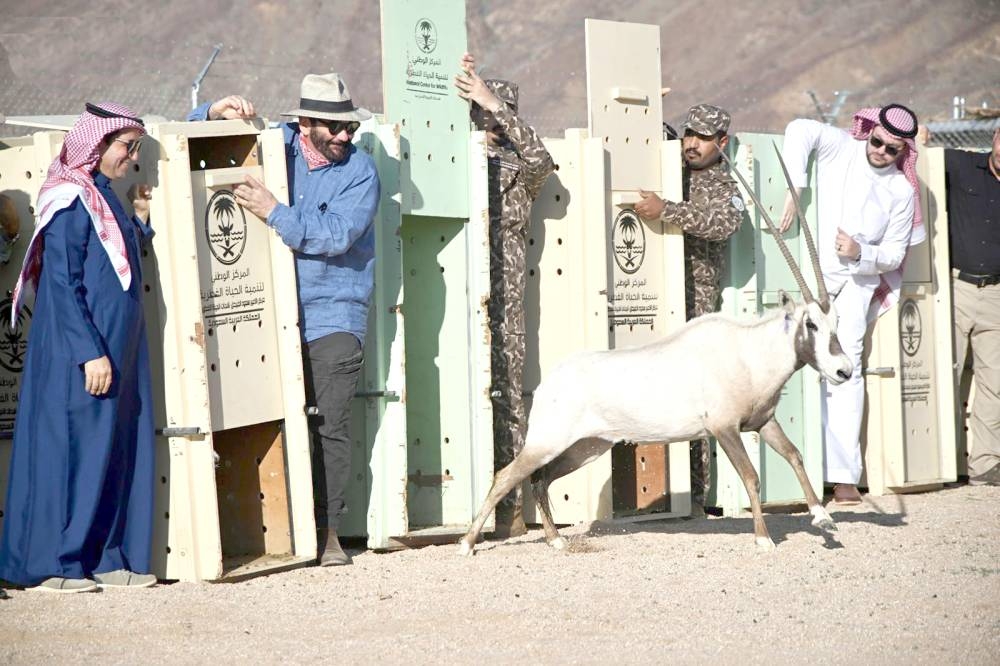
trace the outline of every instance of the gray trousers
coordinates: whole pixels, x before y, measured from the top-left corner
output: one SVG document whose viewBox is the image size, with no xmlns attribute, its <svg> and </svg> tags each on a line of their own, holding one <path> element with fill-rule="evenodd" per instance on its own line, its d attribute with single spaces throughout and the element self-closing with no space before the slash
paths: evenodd
<svg viewBox="0 0 1000 666">
<path fill-rule="evenodd" d="M 351 333 L 338 332 L 307 342 L 303 351 L 305 387 L 307 404 L 317 406 L 318 414 L 308 418 L 312 449 L 312 466 L 316 522 L 317 528 L 338 529 L 341 515 L 345 512 L 344 492 L 350 476 L 351 466 L 350 409 L 360 375 L 363 358 L 363 350 L 359 340 Z"/>
</svg>

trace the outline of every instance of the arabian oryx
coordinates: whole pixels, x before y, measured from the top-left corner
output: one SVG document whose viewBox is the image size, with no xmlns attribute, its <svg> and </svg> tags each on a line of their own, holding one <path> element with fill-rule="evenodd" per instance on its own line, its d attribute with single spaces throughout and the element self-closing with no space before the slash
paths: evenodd
<svg viewBox="0 0 1000 666">
<path fill-rule="evenodd" d="M 765 551 L 774 547 L 762 516 L 758 476 L 741 442 L 740 431 L 756 431 L 792 466 L 805 494 L 815 526 L 828 530 L 837 529 L 810 485 L 799 452 L 774 417 L 781 390 L 792 374 L 807 363 L 834 385 L 848 380 L 854 367 L 836 338 L 837 314 L 822 280 L 815 245 L 799 208 L 799 218 L 817 278 L 819 298 L 815 300 L 772 220 L 742 176 L 733 168 L 772 232 L 799 285 L 804 302 L 799 305 L 781 291 L 779 309 L 754 321 L 738 321 L 716 314 L 696 318 L 666 338 L 639 348 L 577 353 L 554 368 L 535 390 L 524 448 L 510 464 L 496 474 L 492 488 L 460 546 L 461 554 L 471 554 L 484 523 L 498 501 L 529 475 L 548 543 L 561 550 L 566 544 L 554 525 L 549 507 L 548 486 L 554 480 L 599 457 L 617 442 L 671 442 L 714 436 L 741 477 L 750 500 L 757 546 Z"/>
</svg>

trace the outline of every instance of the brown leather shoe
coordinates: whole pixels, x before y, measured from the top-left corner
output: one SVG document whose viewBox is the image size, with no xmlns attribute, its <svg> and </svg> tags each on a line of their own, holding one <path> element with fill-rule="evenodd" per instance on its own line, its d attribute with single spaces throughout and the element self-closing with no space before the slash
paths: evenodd
<svg viewBox="0 0 1000 666">
<path fill-rule="evenodd" d="M 318 564 L 323 567 L 348 565 L 352 563 L 350 556 L 344 552 L 340 545 L 336 531 L 322 528 L 317 531 L 319 551 Z"/>
<path fill-rule="evenodd" d="M 860 504 L 862 500 L 861 495 L 856 486 L 852 484 L 835 484 L 833 490 L 833 496 L 832 503 L 841 506 L 851 506 Z"/>
</svg>

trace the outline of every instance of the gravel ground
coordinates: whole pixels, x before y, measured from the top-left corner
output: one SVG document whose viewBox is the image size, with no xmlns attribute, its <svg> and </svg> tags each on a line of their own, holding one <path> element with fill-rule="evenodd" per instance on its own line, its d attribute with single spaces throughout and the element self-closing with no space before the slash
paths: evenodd
<svg viewBox="0 0 1000 666">
<path fill-rule="evenodd" d="M 111 590 L 99 594 L 49 595 L 13 590 L 0 603 L 0 663 L 296 663 L 349 660 L 382 663 L 486 662 L 581 663 L 747 663 L 1000 664 L 1000 488 L 959 486 L 930 493 L 869 498 L 861 506 L 830 510 L 840 529 L 831 536 L 810 528 L 807 513 L 766 515 L 776 550 L 757 554 L 749 516 L 620 524 L 599 522 L 562 529 L 571 544 L 566 553 L 545 546 L 540 529 L 514 540 L 482 543 L 473 558 L 459 558 L 454 545 L 380 554 L 356 551 L 351 568 L 305 568 L 230 584 L 165 584 L 146 590 Z"/>
</svg>

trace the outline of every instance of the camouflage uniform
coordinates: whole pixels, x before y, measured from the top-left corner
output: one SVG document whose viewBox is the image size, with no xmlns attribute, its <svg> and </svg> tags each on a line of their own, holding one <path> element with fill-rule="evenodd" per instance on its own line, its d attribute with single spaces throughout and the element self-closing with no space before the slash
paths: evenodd
<svg viewBox="0 0 1000 666">
<path fill-rule="evenodd" d="M 726 242 L 738 229 L 743 220 L 745 207 L 735 181 L 721 160 L 711 166 L 696 170 L 685 167 L 683 175 L 683 202 L 666 202 L 660 219 L 678 225 L 684 231 L 686 307 L 687 319 L 717 311 L 720 297 L 720 280 L 725 261 Z M 707 440 L 694 440 L 692 444 L 691 469 L 692 501 L 703 506 L 710 487 L 710 454 Z M 729 114 L 719 108 L 702 104 L 691 108 L 685 127 L 703 135 L 713 135 L 720 131 L 727 132 L 729 125 Z"/>
<path fill-rule="evenodd" d="M 524 300 L 526 265 L 526 242 L 531 206 L 554 167 L 552 158 L 533 129 L 517 118 L 517 87 L 507 81 L 489 80 L 485 83 L 501 101 L 501 107 L 491 115 L 507 137 L 503 146 L 488 148 L 491 293 L 488 310 L 491 334 L 491 358 L 495 471 L 502 469 L 523 449 L 527 422 L 522 392 L 525 350 L 524 327 Z M 509 531 L 513 523 L 523 526 L 521 490 L 520 486 L 497 505 L 498 532 Z"/>
</svg>

